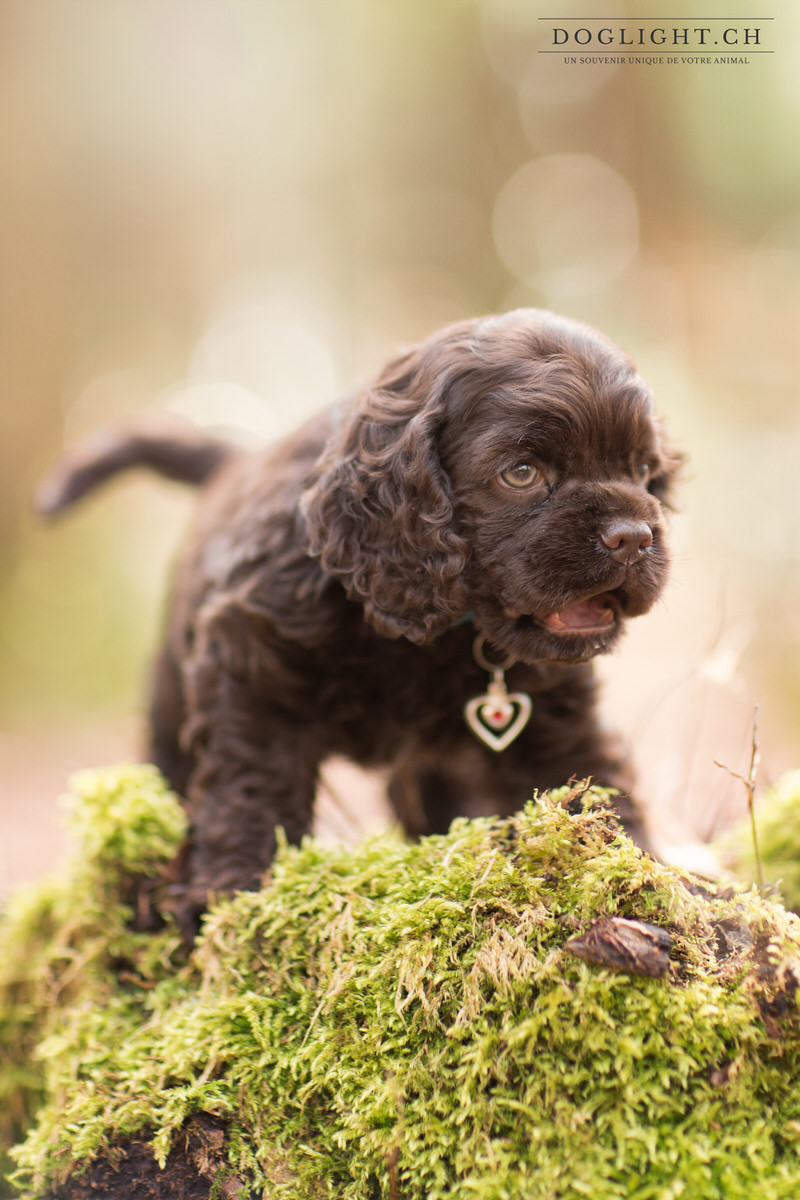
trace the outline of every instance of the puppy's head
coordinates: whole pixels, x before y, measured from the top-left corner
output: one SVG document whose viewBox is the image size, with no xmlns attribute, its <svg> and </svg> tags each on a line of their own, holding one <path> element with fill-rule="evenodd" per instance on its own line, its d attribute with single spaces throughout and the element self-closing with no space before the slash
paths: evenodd
<svg viewBox="0 0 800 1200">
<path fill-rule="evenodd" d="M 622 351 L 586 327 L 547 314 L 525 312 L 486 322 L 476 330 L 476 351 L 483 341 L 494 364 L 474 394 L 460 396 L 441 435 L 441 453 L 456 496 L 456 520 L 472 548 L 468 570 L 476 623 L 496 647 L 521 660 L 580 660 L 611 649 L 627 618 L 646 613 L 663 590 L 669 565 L 664 508 L 680 460 L 666 445 L 653 411 L 651 393 Z"/>
<path fill-rule="evenodd" d="M 587 327 L 534 309 L 452 326 L 388 367 L 322 462 L 318 481 L 305 498 L 312 547 L 382 633 L 421 642 L 432 640 L 469 611 L 497 651 L 522 661 L 580 661 L 612 648 L 627 618 L 647 612 L 663 589 L 669 567 L 663 510 L 680 460 L 665 443 L 653 411 L 651 394 L 621 350 Z"/>
</svg>

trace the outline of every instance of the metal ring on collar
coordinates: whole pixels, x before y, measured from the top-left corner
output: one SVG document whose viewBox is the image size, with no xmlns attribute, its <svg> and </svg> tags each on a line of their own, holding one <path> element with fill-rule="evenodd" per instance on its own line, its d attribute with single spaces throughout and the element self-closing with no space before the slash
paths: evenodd
<svg viewBox="0 0 800 1200">
<path fill-rule="evenodd" d="M 490 662 L 486 657 L 484 653 L 484 648 L 488 641 L 485 635 L 481 634 L 476 637 L 473 646 L 473 655 L 477 664 L 484 669 L 491 672 L 509 670 L 517 661 L 513 656 L 509 656 L 504 662 L 496 663 Z"/>
</svg>

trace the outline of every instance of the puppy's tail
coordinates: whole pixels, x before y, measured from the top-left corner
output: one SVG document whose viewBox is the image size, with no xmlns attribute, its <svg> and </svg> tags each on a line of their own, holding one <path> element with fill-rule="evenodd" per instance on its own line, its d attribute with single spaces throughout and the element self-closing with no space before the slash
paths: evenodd
<svg viewBox="0 0 800 1200">
<path fill-rule="evenodd" d="M 35 499 L 36 510 L 43 515 L 54 515 L 68 508 L 96 487 L 120 472 L 133 467 L 146 467 L 169 479 L 196 486 L 205 482 L 231 457 L 239 452 L 235 446 L 204 434 L 165 415 L 158 418 L 147 418 L 127 426 L 98 431 L 65 452 L 39 487 Z"/>
</svg>

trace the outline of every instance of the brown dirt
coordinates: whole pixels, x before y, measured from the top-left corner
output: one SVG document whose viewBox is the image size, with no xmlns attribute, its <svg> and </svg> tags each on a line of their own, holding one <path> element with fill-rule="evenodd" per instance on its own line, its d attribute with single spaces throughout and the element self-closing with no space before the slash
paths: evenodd
<svg viewBox="0 0 800 1200">
<path fill-rule="evenodd" d="M 135 1137 L 121 1143 L 105 1156 L 94 1160 L 83 1173 L 75 1173 L 54 1190 L 46 1194 L 45 1200 L 208 1200 L 211 1192 L 221 1200 L 249 1200 L 250 1190 L 246 1182 L 233 1174 L 226 1160 L 224 1125 L 211 1118 L 202 1116 L 193 1119 L 177 1139 L 163 1169 L 158 1166 L 147 1143 Z"/>
</svg>

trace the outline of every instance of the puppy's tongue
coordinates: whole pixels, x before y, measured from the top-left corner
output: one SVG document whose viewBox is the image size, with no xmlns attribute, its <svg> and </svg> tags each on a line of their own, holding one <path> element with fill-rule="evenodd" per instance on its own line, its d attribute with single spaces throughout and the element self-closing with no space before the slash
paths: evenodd
<svg viewBox="0 0 800 1200">
<path fill-rule="evenodd" d="M 596 632 L 610 627 L 616 620 L 609 593 L 602 593 L 567 608 L 548 614 L 540 619 L 546 627 L 555 632 Z"/>
</svg>

